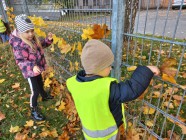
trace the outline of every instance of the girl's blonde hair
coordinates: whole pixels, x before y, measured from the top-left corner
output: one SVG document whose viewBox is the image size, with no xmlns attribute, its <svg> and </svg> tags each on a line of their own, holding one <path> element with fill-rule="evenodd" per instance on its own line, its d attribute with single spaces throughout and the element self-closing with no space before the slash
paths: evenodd
<svg viewBox="0 0 186 140">
<path fill-rule="evenodd" d="M 36 49 L 33 43 L 25 38 L 21 33 L 20 35 L 19 35 L 23 42 L 27 43 L 26 44 L 30 46 L 33 51 L 36 51 Z M 33 39 L 40 48 L 42 47 L 41 44 L 41 43 L 37 36 L 35 34 L 33 38 Z"/>
</svg>

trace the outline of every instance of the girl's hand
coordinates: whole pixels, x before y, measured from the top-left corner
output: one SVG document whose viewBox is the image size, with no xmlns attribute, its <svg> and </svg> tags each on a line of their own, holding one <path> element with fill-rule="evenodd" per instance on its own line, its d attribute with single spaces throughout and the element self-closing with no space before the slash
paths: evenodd
<svg viewBox="0 0 186 140">
<path fill-rule="evenodd" d="M 156 76 L 160 74 L 160 71 L 158 67 L 154 66 L 146 66 L 155 74 L 153 75 L 157 75 Z"/>
<path fill-rule="evenodd" d="M 51 40 L 53 39 L 53 35 L 50 31 L 48 34 L 48 40 L 52 41 Z"/>
<path fill-rule="evenodd" d="M 41 73 L 41 71 L 39 67 L 38 66 L 34 66 L 33 68 L 33 72 L 36 73 Z"/>
</svg>

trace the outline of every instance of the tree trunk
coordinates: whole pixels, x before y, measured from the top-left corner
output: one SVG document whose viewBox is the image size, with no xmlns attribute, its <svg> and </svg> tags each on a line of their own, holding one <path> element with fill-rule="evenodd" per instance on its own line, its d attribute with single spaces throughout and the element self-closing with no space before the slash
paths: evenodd
<svg viewBox="0 0 186 140">
<path fill-rule="evenodd" d="M 138 8 L 138 6 L 139 0 L 126 0 L 126 5 L 124 19 L 125 17 L 124 29 L 124 33 L 130 33 L 132 34 L 134 30 L 135 20 Z M 128 36 L 124 36 L 124 41 L 128 40 L 128 39 L 132 40 L 132 37 L 129 38 Z"/>
</svg>

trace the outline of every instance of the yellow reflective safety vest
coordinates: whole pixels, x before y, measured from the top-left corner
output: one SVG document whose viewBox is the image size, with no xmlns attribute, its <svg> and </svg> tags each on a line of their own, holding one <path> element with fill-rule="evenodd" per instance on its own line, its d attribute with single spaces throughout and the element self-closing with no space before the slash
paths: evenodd
<svg viewBox="0 0 186 140">
<path fill-rule="evenodd" d="M 2 20 L 0 20 L 0 33 L 4 33 L 6 30 L 6 28 Z"/>
<path fill-rule="evenodd" d="M 108 77 L 104 78 L 100 78 L 92 81 L 86 82 L 78 82 L 75 75 L 67 80 L 67 85 L 68 89 L 72 95 L 79 116 L 81 120 L 83 133 L 86 140 L 116 140 L 117 135 L 118 131 L 117 125 L 109 107 L 110 84 L 113 81 L 117 81 L 116 79 Z M 124 109 L 123 107 L 123 111 L 124 113 Z M 126 123 L 125 120 L 124 123 Z"/>
</svg>

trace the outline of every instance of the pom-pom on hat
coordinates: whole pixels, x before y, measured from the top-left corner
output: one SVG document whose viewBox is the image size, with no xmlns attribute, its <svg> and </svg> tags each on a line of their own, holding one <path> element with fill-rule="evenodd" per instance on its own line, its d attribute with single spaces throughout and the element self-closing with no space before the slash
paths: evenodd
<svg viewBox="0 0 186 140">
<path fill-rule="evenodd" d="M 114 56 L 111 50 L 107 45 L 100 41 L 98 40 L 92 39 L 88 41 L 83 48 L 81 58 L 81 62 L 86 73 L 87 74 L 96 74 L 102 70 L 108 67 L 112 64 L 114 60 Z"/>
<path fill-rule="evenodd" d="M 23 33 L 27 31 L 27 30 L 34 29 L 34 26 L 30 19 L 26 16 L 28 15 L 22 14 L 15 17 L 15 22 L 17 29 L 20 33 Z"/>
</svg>

